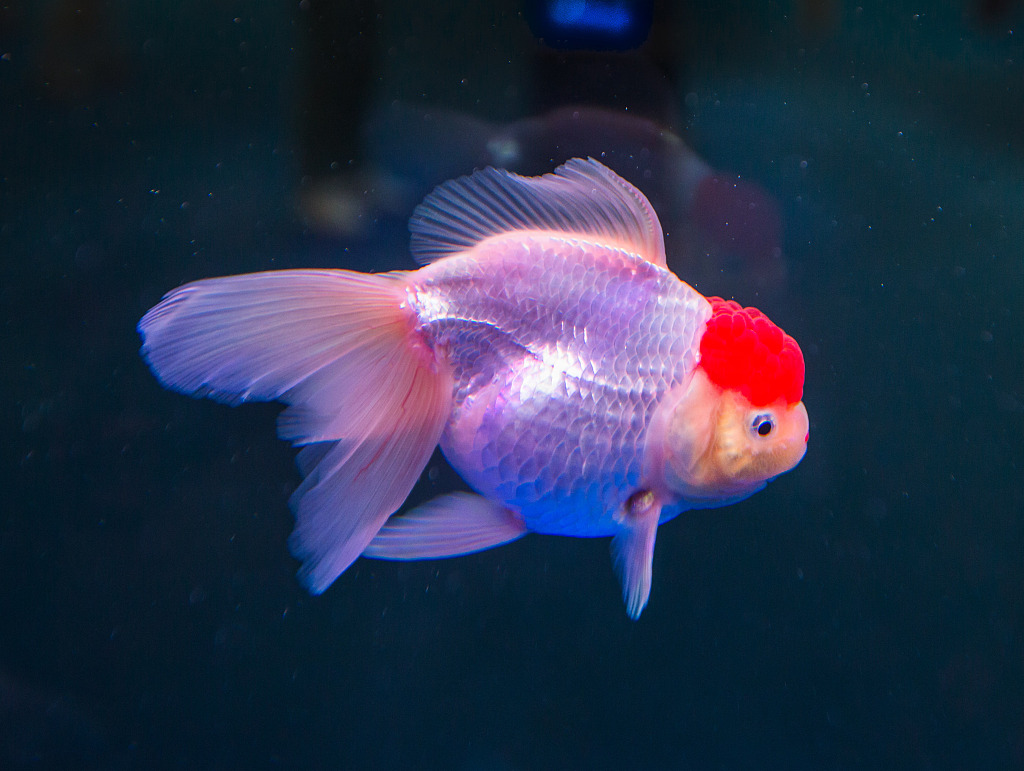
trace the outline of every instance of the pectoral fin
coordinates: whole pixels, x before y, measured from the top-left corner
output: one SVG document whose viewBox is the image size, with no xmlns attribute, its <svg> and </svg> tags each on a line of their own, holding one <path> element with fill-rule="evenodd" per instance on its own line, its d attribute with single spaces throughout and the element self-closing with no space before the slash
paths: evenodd
<svg viewBox="0 0 1024 771">
<path fill-rule="evenodd" d="M 653 494 L 646 490 L 633 495 L 626 504 L 620 519 L 621 529 L 612 541 L 613 564 L 621 582 L 628 615 L 634 620 L 638 619 L 648 601 L 651 588 L 654 543 L 661 510 L 661 505 Z"/>
</svg>

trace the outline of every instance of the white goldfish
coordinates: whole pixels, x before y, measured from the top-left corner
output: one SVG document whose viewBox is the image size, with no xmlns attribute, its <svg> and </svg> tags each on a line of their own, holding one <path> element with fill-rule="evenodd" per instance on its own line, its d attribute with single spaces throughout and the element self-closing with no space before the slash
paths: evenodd
<svg viewBox="0 0 1024 771">
<path fill-rule="evenodd" d="M 299 574 L 311 592 L 321 593 L 360 556 L 389 559 L 440 558 L 491 548 L 533 532 L 578 536 L 613 536 L 612 549 L 629 615 L 636 619 L 648 602 L 656 527 L 687 509 L 725 505 L 747 497 L 799 462 L 805 451 L 809 421 L 801 399 L 805 364 L 797 344 L 757 310 L 701 295 L 667 269 L 661 227 L 653 208 L 638 190 L 595 160 L 573 159 L 547 176 L 529 178 L 490 168 L 437 187 L 411 217 L 412 251 L 423 268 L 372 275 L 343 270 L 286 270 L 203 280 L 173 290 L 139 322 L 143 354 L 158 379 L 168 388 L 232 404 L 277 399 L 289 405 L 279 418 L 279 436 L 303 447 L 297 458 L 304 480 L 290 499 L 297 520 L 290 549 L 304 563 Z M 475 493 L 449 493 L 395 517 L 437 445 Z"/>
</svg>

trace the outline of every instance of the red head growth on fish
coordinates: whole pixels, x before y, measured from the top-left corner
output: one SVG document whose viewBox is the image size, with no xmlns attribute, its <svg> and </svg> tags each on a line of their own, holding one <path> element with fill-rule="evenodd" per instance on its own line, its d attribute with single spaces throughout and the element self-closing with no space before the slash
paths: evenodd
<svg viewBox="0 0 1024 771">
<path fill-rule="evenodd" d="M 734 301 L 727 301 L 717 297 L 709 297 L 713 312 L 700 343 L 701 365 L 710 380 L 721 388 L 740 392 L 755 406 L 766 406 L 782 398 L 790 404 L 801 401 L 805 370 L 802 352 L 793 338 L 786 334 L 760 311 L 751 307 L 744 308 Z"/>
</svg>

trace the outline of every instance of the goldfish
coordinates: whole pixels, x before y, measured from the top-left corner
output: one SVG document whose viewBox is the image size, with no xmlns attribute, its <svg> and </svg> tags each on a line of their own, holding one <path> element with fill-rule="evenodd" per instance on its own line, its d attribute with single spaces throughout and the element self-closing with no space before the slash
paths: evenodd
<svg viewBox="0 0 1024 771">
<path fill-rule="evenodd" d="M 230 404 L 277 400 L 287 405 L 278 418 L 277 435 L 301 448 L 296 459 L 303 479 L 289 500 L 297 522 L 288 542 L 307 590 L 322 594 L 359 556 L 395 560 L 443 558 L 489 549 L 531 533 L 610 538 L 628 616 L 637 620 L 649 600 L 656 529 L 685 510 L 722 506 L 743 500 L 800 462 L 808 440 L 808 415 L 803 402 L 804 360 L 798 344 L 759 311 L 716 297 L 705 297 L 668 270 L 661 227 L 654 209 L 639 190 L 594 159 L 574 158 L 547 175 L 530 178 L 490 167 L 440 185 L 413 211 L 410 249 L 422 268 L 373 274 L 337 269 L 281 270 L 199 280 L 171 291 L 138 322 L 143 358 L 165 388 Z M 399 513 L 437 446 L 473 492 L 451 492 Z"/>
</svg>

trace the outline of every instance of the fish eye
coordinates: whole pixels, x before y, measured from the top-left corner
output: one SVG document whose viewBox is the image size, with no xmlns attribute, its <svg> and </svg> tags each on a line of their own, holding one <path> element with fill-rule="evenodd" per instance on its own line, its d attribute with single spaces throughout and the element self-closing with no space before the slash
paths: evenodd
<svg viewBox="0 0 1024 771">
<path fill-rule="evenodd" d="M 775 425 L 774 421 L 771 415 L 767 414 L 758 414 L 753 418 L 751 426 L 752 430 L 760 437 L 767 437 L 773 432 Z"/>
</svg>

